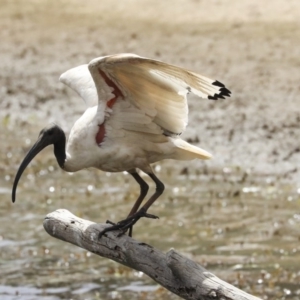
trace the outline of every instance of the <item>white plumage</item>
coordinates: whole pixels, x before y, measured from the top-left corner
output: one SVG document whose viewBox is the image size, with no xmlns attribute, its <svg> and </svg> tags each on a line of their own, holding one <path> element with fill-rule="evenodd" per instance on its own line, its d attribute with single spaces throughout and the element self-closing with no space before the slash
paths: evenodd
<svg viewBox="0 0 300 300">
<path fill-rule="evenodd" d="M 127 218 L 102 232 L 100 236 L 107 231 L 118 229 L 125 231 L 130 227 L 130 236 L 132 232 L 132 227 L 140 217 L 156 218 L 156 216 L 147 214 L 147 210 L 162 193 L 165 185 L 154 175 L 150 165 L 155 162 L 165 159 L 188 160 L 197 159 L 208 159 L 212 156 L 206 151 L 182 140 L 179 136 L 186 128 L 188 121 L 187 93 L 191 92 L 202 98 L 216 100 L 230 95 L 230 91 L 221 83 L 185 69 L 154 60 L 145 58 L 132 54 L 117 54 L 93 59 L 90 63 L 69 70 L 61 75 L 60 80 L 79 94 L 85 102 L 87 108 L 83 115 L 76 122 L 71 130 L 67 145 L 65 135 L 60 127 L 56 125 L 49 126 L 42 130 L 38 140 L 24 159 L 15 178 L 12 197 L 14 202 L 17 184 L 22 172 L 37 153 L 50 144 L 54 144 L 54 153 L 60 166 L 66 171 L 74 172 L 84 168 L 94 167 L 101 170 L 113 172 L 128 171 L 140 185 L 141 191 L 140 195 Z M 156 191 L 139 211 L 138 209 L 148 191 L 148 185 L 138 174 L 136 169 L 140 169 L 149 175 L 156 185 Z"/>
<path fill-rule="evenodd" d="M 84 100 L 88 108 L 84 115 L 77 121 L 71 131 L 67 147 L 67 160 L 64 167 L 69 171 L 76 171 L 85 167 L 96 167 L 102 170 L 111 171 L 122 171 L 137 167 L 145 172 L 151 171 L 150 164 L 161 159 L 170 158 L 180 160 L 195 159 L 193 158 L 207 159 L 211 157 L 209 153 L 182 140 L 178 135 L 184 131 L 188 122 L 188 114 L 187 95 L 189 91 L 203 98 L 229 95 L 229 91 L 222 84 L 214 85 L 216 81 L 181 68 L 158 61 L 140 57 L 132 54 L 119 54 L 94 59 L 87 65 L 82 65 L 67 71 L 61 75 L 60 80 L 78 93 Z M 96 145 L 95 137 L 101 124 L 105 124 L 105 136 L 100 145 Z M 110 109 L 107 105 L 108 101 L 117 97 L 117 99 Z"/>
</svg>

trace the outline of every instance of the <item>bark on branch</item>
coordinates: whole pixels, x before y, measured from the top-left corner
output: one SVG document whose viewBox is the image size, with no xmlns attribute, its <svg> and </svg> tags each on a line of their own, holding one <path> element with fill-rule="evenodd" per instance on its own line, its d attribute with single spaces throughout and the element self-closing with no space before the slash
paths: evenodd
<svg viewBox="0 0 300 300">
<path fill-rule="evenodd" d="M 110 224 L 98 224 L 77 217 L 65 209 L 60 209 L 47 215 L 43 223 L 44 227 L 48 234 L 54 237 L 85 249 L 100 256 L 111 259 L 119 263 L 146 274 L 158 283 L 170 291 L 185 299 L 214 300 L 262 300 L 244 292 L 220 279 L 195 262 L 183 256 L 174 250 L 170 250 L 166 254 L 145 243 L 137 241 L 126 235 L 117 238 L 118 232 L 109 232 L 99 240 L 98 233 Z"/>
</svg>

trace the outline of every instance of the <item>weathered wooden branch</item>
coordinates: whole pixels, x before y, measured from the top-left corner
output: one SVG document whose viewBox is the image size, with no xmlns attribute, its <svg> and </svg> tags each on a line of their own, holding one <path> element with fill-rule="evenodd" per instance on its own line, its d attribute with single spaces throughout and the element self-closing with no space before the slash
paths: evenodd
<svg viewBox="0 0 300 300">
<path fill-rule="evenodd" d="M 54 237 L 78 246 L 98 255 L 108 258 L 129 267 L 142 272 L 149 276 L 155 281 L 170 291 L 185 299 L 214 300 L 259 300 L 259 298 L 246 293 L 235 287 L 223 281 L 211 273 L 195 262 L 181 255 L 174 250 L 164 253 L 143 242 L 139 242 L 126 235 L 117 238 L 118 232 L 109 232 L 99 240 L 98 233 L 104 228 L 111 225 L 105 224 L 98 224 L 77 217 L 62 208 L 47 215 L 43 224 L 47 233 Z"/>
</svg>

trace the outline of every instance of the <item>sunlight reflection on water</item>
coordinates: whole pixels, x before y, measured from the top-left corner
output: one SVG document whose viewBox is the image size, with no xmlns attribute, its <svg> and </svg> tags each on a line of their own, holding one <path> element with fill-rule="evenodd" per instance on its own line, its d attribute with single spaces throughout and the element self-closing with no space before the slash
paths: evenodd
<svg viewBox="0 0 300 300">
<path fill-rule="evenodd" d="M 140 220 L 134 230 L 134 238 L 148 243 L 166 252 L 171 247 L 188 254 L 209 269 L 223 274 L 221 278 L 237 284 L 251 292 L 259 291 L 263 286 L 276 286 L 279 291 L 287 295 L 281 288 L 283 281 L 287 283 L 292 297 L 297 292 L 300 278 L 298 266 L 300 261 L 299 230 L 299 190 L 292 187 L 275 185 L 274 181 L 253 174 L 242 180 L 244 174 L 232 168 L 206 171 L 206 175 L 192 165 L 187 167 L 167 162 L 159 163 L 160 177 L 166 185 L 165 193 L 151 208 L 151 212 L 161 216 L 159 220 Z M 12 182 L 14 175 L 8 165 L 3 167 L 5 175 L 0 180 L 0 191 L 5 199 L 0 202 L 0 236 L 0 260 L 1 268 L 0 279 L 3 284 L 0 293 L 0 298 L 8 300 L 17 299 L 16 293 L 22 294 L 22 299 L 64 299 L 107 298 L 138 299 L 140 293 L 158 294 L 158 299 L 172 299 L 165 293 L 146 276 L 139 276 L 136 272 L 94 255 L 81 249 L 54 239 L 48 236 L 42 227 L 43 218 L 48 213 L 59 208 L 66 208 L 79 216 L 96 222 L 117 221 L 123 218 L 129 211 L 139 192 L 139 188 L 131 178 L 122 174 L 105 173 L 94 170 L 85 170 L 69 176 L 57 168 L 53 159 L 43 159 L 53 155 L 50 150 L 41 154 L 37 162 L 30 165 L 21 179 L 17 194 L 17 203 L 11 204 L 10 195 Z M 23 153 L 19 153 L 11 158 L 13 164 L 17 166 Z M 262 270 L 271 276 L 265 276 L 260 284 Z M 150 182 L 150 192 L 154 192 L 154 186 Z M 248 282 L 244 281 L 247 276 Z"/>
</svg>

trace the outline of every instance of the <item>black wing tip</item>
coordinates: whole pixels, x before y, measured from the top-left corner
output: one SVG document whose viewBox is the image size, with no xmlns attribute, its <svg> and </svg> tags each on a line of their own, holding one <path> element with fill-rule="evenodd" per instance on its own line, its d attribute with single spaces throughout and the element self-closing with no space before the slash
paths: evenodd
<svg viewBox="0 0 300 300">
<path fill-rule="evenodd" d="M 211 84 L 222 88 L 226 86 L 225 85 L 217 80 L 215 81 Z"/>
<path fill-rule="evenodd" d="M 230 96 L 231 92 L 230 90 L 225 87 L 222 87 L 220 90 L 220 94 L 225 95 L 226 95 Z"/>
<path fill-rule="evenodd" d="M 218 94 L 214 94 L 213 96 L 208 96 L 208 99 L 211 100 L 226 99 L 226 97 L 230 97 L 231 96 L 230 93 L 222 93 L 222 92 Z"/>
<path fill-rule="evenodd" d="M 219 93 L 216 93 L 212 96 L 208 96 L 208 99 L 211 100 L 225 99 L 225 97 L 230 97 L 231 95 L 231 91 L 225 87 L 225 85 L 220 82 L 216 80 L 211 84 L 220 87 Z"/>
</svg>

